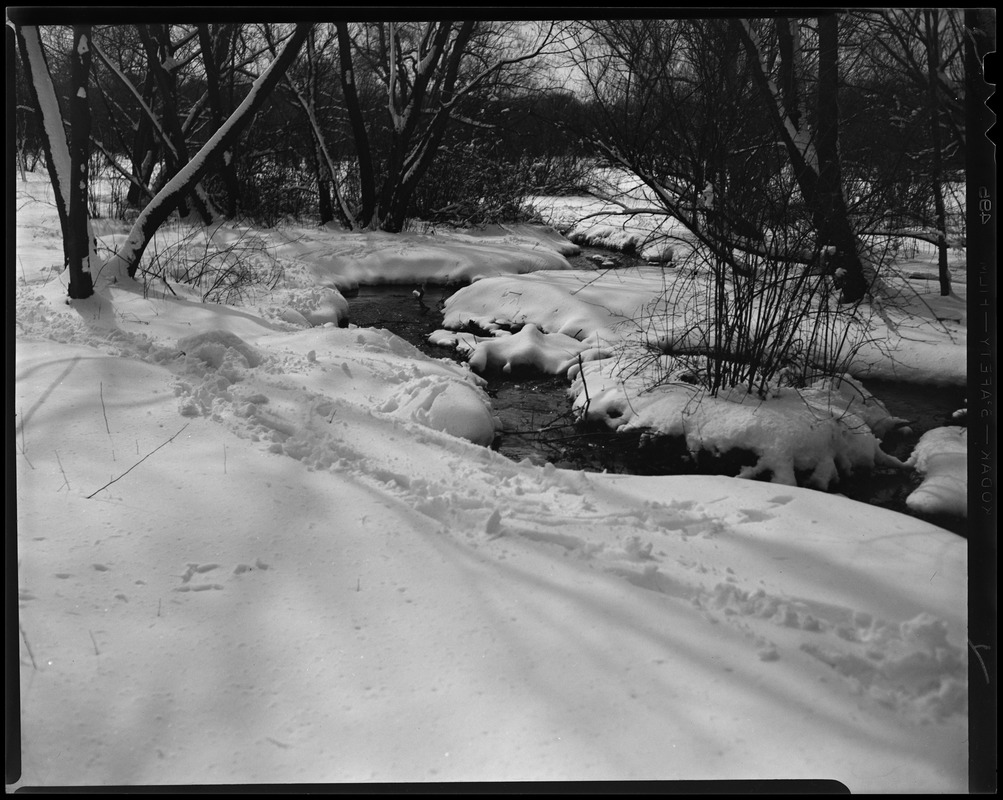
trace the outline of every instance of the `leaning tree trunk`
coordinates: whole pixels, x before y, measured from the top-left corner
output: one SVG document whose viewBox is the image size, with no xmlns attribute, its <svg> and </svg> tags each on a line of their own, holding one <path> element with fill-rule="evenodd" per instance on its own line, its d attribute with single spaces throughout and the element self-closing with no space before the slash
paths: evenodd
<svg viewBox="0 0 1003 800">
<path fill-rule="evenodd" d="M 17 28 L 17 36 L 30 97 L 42 127 L 42 146 L 62 232 L 68 229 L 68 209 L 70 174 L 70 156 L 57 97 L 45 59 L 38 27 L 26 26 Z M 67 239 L 64 235 L 64 262 L 68 263 L 69 257 L 66 251 Z"/>
<path fill-rule="evenodd" d="M 248 94 L 223 125 L 200 150 L 158 193 L 137 218 L 121 250 L 108 261 L 112 273 L 126 274 L 131 278 L 135 277 L 141 259 L 151 237 L 169 216 L 179 198 L 190 192 L 209 168 L 214 157 L 233 148 L 237 140 L 246 128 L 297 55 L 311 28 L 311 23 L 298 23 L 293 33 L 277 56 L 253 84 Z"/>
<path fill-rule="evenodd" d="M 162 101 L 162 121 L 167 139 L 164 144 L 167 158 L 167 179 L 171 178 L 188 163 L 188 150 L 177 107 L 177 83 L 173 69 L 169 69 L 164 65 L 171 56 L 169 34 L 166 27 L 138 25 L 137 29 L 147 55 L 148 68 L 154 74 Z M 187 216 L 189 200 L 205 224 L 212 222 L 212 215 L 193 185 L 189 191 L 189 197 L 179 197 L 176 201 L 182 216 Z"/>
</svg>

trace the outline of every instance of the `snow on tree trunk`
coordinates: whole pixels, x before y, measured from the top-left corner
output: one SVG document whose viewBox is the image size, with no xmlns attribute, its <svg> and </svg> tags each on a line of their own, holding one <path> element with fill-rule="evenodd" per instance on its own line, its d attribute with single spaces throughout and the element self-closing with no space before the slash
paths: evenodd
<svg viewBox="0 0 1003 800">
<path fill-rule="evenodd" d="M 22 58 L 27 74 L 27 83 L 40 118 L 45 135 L 42 142 L 49 175 L 62 228 L 66 230 L 68 211 L 68 201 L 70 189 L 71 161 L 60 109 L 49 71 L 45 60 L 38 28 L 33 26 L 25 26 L 18 29 Z"/>
<path fill-rule="evenodd" d="M 63 241 L 64 265 L 70 269 L 69 294 L 71 298 L 84 298 L 93 293 L 92 265 L 96 263 L 94 240 L 87 211 L 87 179 L 90 127 L 89 101 L 87 95 L 90 58 L 90 26 L 75 26 L 71 59 L 71 120 L 73 124 L 73 155 L 63 125 L 62 114 L 44 55 L 39 30 L 33 26 L 23 26 L 17 30 L 22 59 L 26 69 L 30 94 L 42 122 L 45 158 L 59 218 Z"/>
<path fill-rule="evenodd" d="M 189 191 L 209 168 L 211 158 L 232 149 L 237 139 L 251 122 L 254 116 L 294 59 L 312 27 L 309 23 L 299 23 L 279 54 L 255 81 L 248 94 L 226 121 L 196 154 L 157 194 L 143 210 L 135 222 L 121 250 L 109 259 L 106 265 L 110 275 L 120 278 L 135 276 L 142 256 L 152 236 L 169 215 L 179 198 Z"/>
<path fill-rule="evenodd" d="M 94 246 L 88 216 L 88 176 L 91 122 L 88 93 L 91 56 L 90 47 L 91 26 L 76 24 L 73 28 L 73 49 L 71 55 L 71 109 L 70 168 L 68 222 L 63 231 L 68 261 L 69 278 L 68 293 L 71 298 L 82 299 L 94 294 L 91 269 Z"/>
</svg>

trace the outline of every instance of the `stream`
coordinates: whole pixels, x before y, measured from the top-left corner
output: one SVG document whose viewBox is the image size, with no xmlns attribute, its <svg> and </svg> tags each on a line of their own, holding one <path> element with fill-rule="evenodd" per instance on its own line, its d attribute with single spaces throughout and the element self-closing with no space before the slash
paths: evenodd
<svg viewBox="0 0 1003 800">
<path fill-rule="evenodd" d="M 528 459 L 536 463 L 550 462 L 564 468 L 648 475 L 665 474 L 736 474 L 743 462 L 740 456 L 716 460 L 712 463 L 693 463 L 681 443 L 662 438 L 656 445 L 642 446 L 640 434 L 615 433 L 607 429 L 586 429 L 573 423 L 567 378 L 530 372 L 507 374 L 496 372 L 486 375 L 487 391 L 503 427 L 493 446 L 498 452 L 516 461 Z M 347 294 L 352 325 L 384 328 L 400 336 L 431 357 L 461 359 L 451 350 L 430 344 L 427 335 L 442 327 L 441 305 L 459 286 L 426 286 L 420 301 L 413 293 L 417 286 L 410 284 L 361 286 L 356 294 Z M 950 415 L 964 405 L 964 387 L 938 387 L 879 380 L 868 381 L 865 387 L 883 402 L 891 414 L 910 421 L 910 433 L 882 444 L 885 451 L 905 461 L 923 432 L 935 427 L 957 424 Z M 899 471 L 878 471 L 841 485 L 841 492 L 852 499 L 915 516 L 904 503 L 906 498 L 919 484 L 918 475 Z M 938 518 L 928 520 L 960 535 L 967 536 L 966 519 Z M 611 257 L 603 251 L 588 251 L 570 260 L 577 269 L 597 268 L 590 258 Z"/>
</svg>

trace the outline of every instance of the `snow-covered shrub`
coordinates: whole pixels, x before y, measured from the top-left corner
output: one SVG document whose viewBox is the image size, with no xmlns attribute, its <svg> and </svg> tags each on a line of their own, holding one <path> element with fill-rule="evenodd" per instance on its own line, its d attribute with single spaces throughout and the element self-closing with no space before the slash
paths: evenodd
<svg viewBox="0 0 1003 800">
<path fill-rule="evenodd" d="M 881 451 L 878 431 L 888 430 L 898 422 L 876 399 L 862 397 L 858 386 L 851 378 L 819 382 L 803 388 L 775 388 L 765 399 L 738 386 L 715 394 L 693 382 L 689 368 L 680 359 L 666 358 L 671 364 L 666 378 L 657 384 L 649 369 L 625 377 L 617 358 L 583 362 L 571 370 L 573 407 L 579 419 L 624 433 L 637 432 L 660 449 L 669 447 L 667 440 L 680 440 L 693 460 L 722 459 L 741 453 L 751 456 L 734 472 L 738 477 L 769 480 L 776 483 L 829 490 L 847 478 L 876 469 L 905 469 L 903 463 Z"/>
</svg>

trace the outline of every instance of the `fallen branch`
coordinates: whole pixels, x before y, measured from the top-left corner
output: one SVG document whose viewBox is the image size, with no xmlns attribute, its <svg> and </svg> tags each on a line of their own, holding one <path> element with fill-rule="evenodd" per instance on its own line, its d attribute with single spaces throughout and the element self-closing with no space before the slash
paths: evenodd
<svg viewBox="0 0 1003 800">
<path fill-rule="evenodd" d="M 180 430 L 145 456 L 124 472 L 117 476 L 88 496 L 84 499 L 91 499 L 101 491 L 119 480 L 130 472 L 136 467 L 151 456 L 160 449 L 174 440 L 190 423 L 186 423 Z"/>
</svg>

